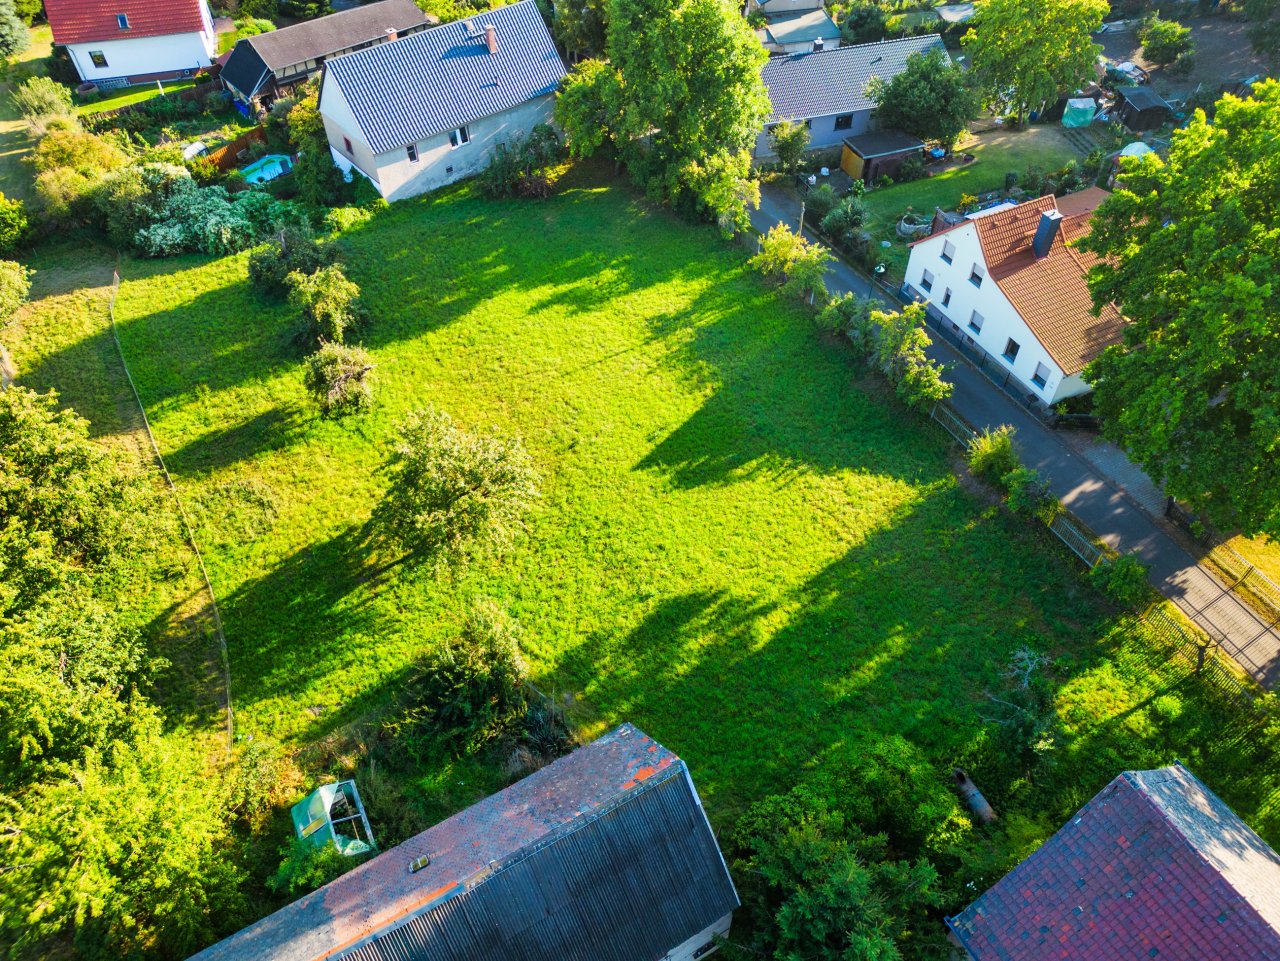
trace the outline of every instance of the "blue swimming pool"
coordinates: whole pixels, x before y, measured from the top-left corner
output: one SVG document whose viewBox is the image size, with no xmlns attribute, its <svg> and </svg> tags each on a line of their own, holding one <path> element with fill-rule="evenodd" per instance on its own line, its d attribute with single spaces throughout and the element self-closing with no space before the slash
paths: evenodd
<svg viewBox="0 0 1280 961">
<path fill-rule="evenodd" d="M 252 184 L 261 183 L 272 180 L 290 171 L 291 165 L 289 157 L 285 155 L 267 155 L 242 169 L 246 181 Z"/>
</svg>

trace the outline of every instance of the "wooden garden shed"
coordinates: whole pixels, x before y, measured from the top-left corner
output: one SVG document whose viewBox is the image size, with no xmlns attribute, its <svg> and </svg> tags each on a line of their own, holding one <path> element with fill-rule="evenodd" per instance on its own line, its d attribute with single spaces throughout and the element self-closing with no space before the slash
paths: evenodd
<svg viewBox="0 0 1280 961">
<path fill-rule="evenodd" d="M 1158 129 L 1167 121 L 1172 111 L 1170 105 L 1150 88 L 1142 86 L 1119 87 L 1117 91 L 1120 98 L 1116 111 L 1117 117 L 1130 131 L 1137 132 Z"/>
<path fill-rule="evenodd" d="M 892 175 L 908 157 L 922 154 L 924 147 L 923 141 L 900 132 L 891 130 L 874 132 L 844 139 L 840 167 L 852 178 L 871 182 L 883 174 Z"/>
</svg>

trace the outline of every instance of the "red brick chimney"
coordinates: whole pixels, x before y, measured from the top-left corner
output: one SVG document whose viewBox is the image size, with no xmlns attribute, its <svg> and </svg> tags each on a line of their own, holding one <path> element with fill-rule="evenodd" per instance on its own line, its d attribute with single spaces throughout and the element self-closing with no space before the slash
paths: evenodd
<svg viewBox="0 0 1280 961">
<path fill-rule="evenodd" d="M 395 40 L 398 38 L 398 31 L 394 28 L 387 28 L 385 32 L 385 39 L 387 43 Z"/>
<path fill-rule="evenodd" d="M 491 24 L 487 24 L 484 28 L 486 41 L 489 54 L 495 54 L 498 52 L 498 46 L 495 26 Z"/>
</svg>

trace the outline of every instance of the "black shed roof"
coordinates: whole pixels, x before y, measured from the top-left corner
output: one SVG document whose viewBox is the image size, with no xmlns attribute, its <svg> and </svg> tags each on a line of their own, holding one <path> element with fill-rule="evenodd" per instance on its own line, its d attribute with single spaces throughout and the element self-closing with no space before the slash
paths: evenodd
<svg viewBox="0 0 1280 961">
<path fill-rule="evenodd" d="M 1129 105 L 1140 111 L 1156 108 L 1170 110 L 1170 105 L 1149 87 L 1143 86 L 1121 86 L 1117 91 Z"/>
<path fill-rule="evenodd" d="M 735 889 L 683 761 L 632 726 L 627 724 L 366 863 L 328 885 L 200 953 L 193 961 L 496 961 L 632 961 L 660 957 L 729 914 L 738 904 Z M 426 855 L 431 863 L 412 873 L 409 864 Z"/>
<path fill-rule="evenodd" d="M 923 149 L 923 141 L 917 138 L 896 130 L 888 130 L 874 132 L 845 139 L 844 143 L 859 156 L 865 159 L 919 150 Z"/>
</svg>

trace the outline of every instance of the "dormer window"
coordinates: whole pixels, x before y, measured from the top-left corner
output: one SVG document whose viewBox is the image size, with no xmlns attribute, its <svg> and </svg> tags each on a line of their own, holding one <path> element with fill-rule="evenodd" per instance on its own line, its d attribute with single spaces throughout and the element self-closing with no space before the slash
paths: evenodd
<svg viewBox="0 0 1280 961">
<path fill-rule="evenodd" d="M 116 14 L 117 18 L 117 22 L 119 29 L 124 30 L 130 29 L 130 23 L 129 25 L 128 15 L 124 13 Z"/>
</svg>

